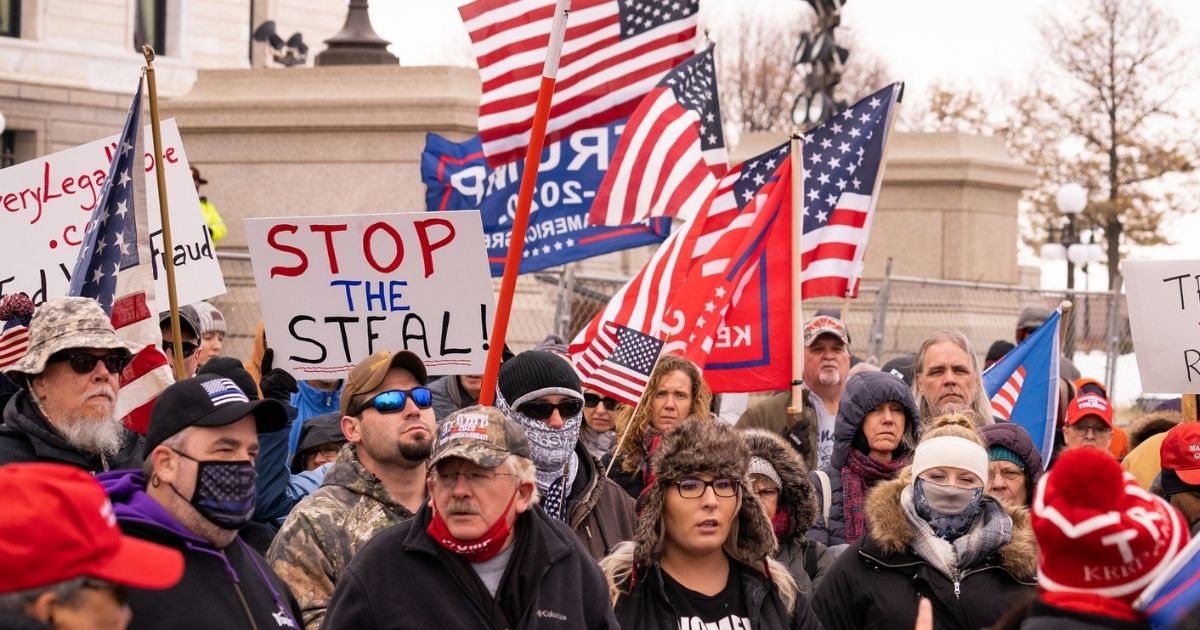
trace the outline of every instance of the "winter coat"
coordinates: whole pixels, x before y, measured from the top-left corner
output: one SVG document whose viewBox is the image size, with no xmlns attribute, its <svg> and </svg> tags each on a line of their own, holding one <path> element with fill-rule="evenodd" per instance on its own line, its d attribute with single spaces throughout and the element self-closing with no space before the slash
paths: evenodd
<svg viewBox="0 0 1200 630">
<path fill-rule="evenodd" d="M 1147 439 L 1157 434 L 1167 432 L 1182 421 L 1182 413 L 1174 410 L 1159 410 L 1141 416 L 1130 425 L 1129 434 L 1129 446 L 1131 450 L 1138 446 Z"/>
<path fill-rule="evenodd" d="M 1032 496 L 1032 492 L 1043 473 L 1043 464 L 1041 454 L 1033 443 L 1029 434 L 1022 426 L 1009 422 L 998 422 L 980 427 L 980 431 L 989 447 L 1001 446 L 1013 451 L 1023 460 L 1026 473 L 1026 483 L 1027 495 L 1024 503 L 1029 506 Z"/>
<path fill-rule="evenodd" d="M 310 419 L 335 412 L 340 413 L 340 401 L 342 389 L 341 382 L 335 390 L 329 391 L 317 388 L 304 381 L 299 381 L 297 391 L 291 395 L 290 404 L 297 409 L 297 414 L 291 425 L 288 441 L 288 463 L 297 452 L 301 432 L 305 423 Z"/>
<path fill-rule="evenodd" d="M 604 577 L 568 526 L 550 517 L 538 506 L 533 506 L 516 518 L 510 562 L 494 598 L 465 559 L 442 548 L 426 532 L 433 513 L 427 504 L 420 509 L 415 518 L 382 532 L 354 558 L 340 580 L 331 600 L 325 622 L 327 628 L 364 630 L 381 629 L 534 628 L 593 629 L 618 628 L 608 601 Z M 501 626 L 495 622 L 500 613 L 511 623 Z"/>
<path fill-rule="evenodd" d="M 777 537 L 779 548 L 774 556 L 785 565 L 796 580 L 800 591 L 811 597 L 817 584 L 836 558 L 823 543 L 807 540 L 805 533 L 814 523 L 816 508 L 814 491 L 803 462 L 783 437 L 765 430 L 753 429 L 743 433 L 753 456 L 759 457 L 770 463 L 783 482 L 777 501 L 777 513 L 785 510 L 790 517 L 787 530 Z"/>
<path fill-rule="evenodd" d="M 1121 465 L 1124 470 L 1133 475 L 1141 488 L 1149 490 L 1155 479 L 1161 471 L 1161 445 L 1166 436 L 1165 432 L 1150 436 L 1144 440 L 1122 460 Z"/>
<path fill-rule="evenodd" d="M 1051 605 L 1039 600 L 1035 600 L 1022 618 L 1009 620 L 1013 622 L 1011 626 L 1006 623 L 1006 627 L 1013 627 L 1022 630 L 1143 630 L 1149 626 L 1144 623 L 1123 620 L 1075 611 Z"/>
<path fill-rule="evenodd" d="M 134 618 L 129 628 L 185 628 L 192 630 L 243 628 L 273 629 L 280 628 L 298 628 L 299 609 L 287 586 L 270 568 L 264 559 L 238 536 L 225 549 L 215 549 L 211 543 L 188 530 L 145 492 L 145 479 L 139 469 L 102 474 L 98 480 L 109 494 L 120 527 L 125 534 L 174 548 L 183 553 L 185 562 L 183 578 L 175 586 L 163 591 L 129 589 L 129 604 Z"/>
<path fill-rule="evenodd" d="M 3 421 L 0 425 L 0 465 L 21 462 L 50 462 L 72 465 L 94 474 L 104 471 L 142 467 L 142 438 L 128 429 L 122 429 L 125 443 L 114 457 L 84 453 L 67 443 L 60 433 L 51 426 L 33 401 L 28 390 L 22 389 L 9 399 L 3 410 Z"/>
<path fill-rule="evenodd" d="M 818 589 L 813 606 L 827 630 L 887 628 L 911 628 L 915 623 L 919 599 L 926 598 L 932 601 L 936 628 L 972 630 L 991 626 L 1020 596 L 1033 592 L 1036 583 L 1037 551 L 1028 513 L 1025 509 L 1001 504 L 988 497 L 981 499 L 1002 507 L 1012 520 L 1012 538 L 985 559 L 962 570 L 957 584 L 913 551 L 914 528 L 901 503 L 901 493 L 907 485 L 904 480 L 893 480 L 877 486 L 868 496 L 868 534 L 851 545 L 837 560 Z"/>
<path fill-rule="evenodd" d="M 809 398 L 809 393 L 807 389 L 803 392 L 803 412 L 799 421 L 794 425 L 790 425 L 787 409 L 791 401 L 791 391 L 778 392 L 748 408 L 737 421 L 736 426 L 740 429 L 763 429 L 779 435 L 788 434 L 789 441 L 804 440 L 807 436 L 807 444 L 792 444 L 804 459 L 804 463 L 809 470 L 816 470 L 818 453 L 817 445 L 819 428 L 815 410 Z"/>
<path fill-rule="evenodd" d="M 847 462 L 856 437 L 860 435 L 865 416 L 881 403 L 892 401 L 901 402 L 906 412 L 904 432 L 906 441 L 915 446 L 918 428 L 917 424 L 918 412 L 909 389 L 901 378 L 889 372 L 861 372 L 849 378 L 841 400 L 835 427 L 834 444 L 830 462 L 822 471 L 827 476 L 830 488 L 829 511 L 824 513 L 824 494 L 822 481 L 816 473 L 808 474 L 813 486 L 816 511 L 815 523 L 806 535 L 809 539 L 829 546 L 846 545 L 842 477 L 842 469 Z M 910 448 L 903 441 L 894 456 L 904 455 Z"/>
<path fill-rule="evenodd" d="M 428 384 L 432 397 L 432 404 L 436 421 L 440 423 L 449 415 L 455 411 L 479 404 L 477 399 L 471 397 L 462 387 L 457 376 L 449 375 Z"/>
<path fill-rule="evenodd" d="M 761 573 L 730 558 L 730 577 L 734 578 L 734 571 L 740 576 L 743 596 L 751 626 L 755 630 L 800 629 L 817 629 L 821 627 L 811 608 L 807 595 L 799 594 L 793 611 L 789 613 L 771 585 Z M 680 616 L 665 593 L 660 566 L 656 563 L 649 568 L 640 572 L 631 593 L 627 581 L 619 586 L 623 594 L 614 606 L 617 619 L 621 627 L 654 630 L 675 630 L 680 627 Z"/>
<path fill-rule="evenodd" d="M 355 555 L 382 530 L 411 518 L 413 514 L 390 496 L 380 480 L 359 462 L 354 445 L 346 444 L 327 474 L 323 486 L 298 503 L 276 536 L 267 554 L 267 558 L 275 572 L 287 583 L 299 603 L 305 628 L 319 628 L 326 612 L 326 607 L 336 585 Z"/>
<path fill-rule="evenodd" d="M 568 500 L 568 523 L 592 558 L 598 561 L 609 553 L 618 543 L 632 539 L 636 523 L 633 499 L 615 482 L 603 476 L 597 467 L 597 463 L 588 453 L 582 443 L 577 443 L 575 450 L 580 466 Z"/>
<path fill-rule="evenodd" d="M 600 460 L 600 470 L 608 470 L 608 478 L 618 485 L 628 496 L 635 500 L 640 497 L 645 487 L 642 470 L 627 472 L 622 467 L 625 460 L 625 455 L 616 453 L 610 453 Z"/>
</svg>

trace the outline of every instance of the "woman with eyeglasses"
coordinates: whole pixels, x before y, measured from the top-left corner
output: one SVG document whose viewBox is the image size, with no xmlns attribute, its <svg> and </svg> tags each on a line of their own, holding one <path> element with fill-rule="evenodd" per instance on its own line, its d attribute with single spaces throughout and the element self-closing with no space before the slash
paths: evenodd
<svg viewBox="0 0 1200 630">
<path fill-rule="evenodd" d="M 652 372 L 639 403 L 626 419 L 617 423 L 620 428 L 617 445 L 613 456 L 616 460 L 609 475 L 634 498 L 639 497 L 645 487 L 651 484 L 649 458 L 662 437 L 688 418 L 713 419 L 711 409 L 712 395 L 698 367 L 690 361 L 680 356 L 667 354 L 660 356 Z"/>
<path fill-rule="evenodd" d="M 584 390 L 584 424 L 581 429 L 580 440 L 594 459 L 601 460 L 613 451 L 617 439 L 615 429 L 617 416 L 625 409 L 626 405 L 610 396 L 596 392 Z"/>
<path fill-rule="evenodd" d="M 957 413 L 933 419 L 916 447 L 912 463 L 896 480 L 885 482 L 873 489 L 867 498 L 868 532 L 839 556 L 818 589 L 812 605 L 827 630 L 913 627 L 920 599 L 929 599 L 939 628 L 975 629 L 992 626 L 1014 603 L 1033 594 L 1037 575 L 1037 550 L 1027 510 L 1002 503 L 983 493 L 989 463 L 987 446 L 968 414 Z"/>
<path fill-rule="evenodd" d="M 768 520 L 756 497 L 748 490 L 750 482 L 747 474 L 750 451 L 740 433 L 726 424 L 691 418 L 686 420 L 665 436 L 651 458 L 653 480 L 642 501 L 642 512 L 634 540 L 624 543 L 600 563 L 609 582 L 615 613 L 622 627 L 660 629 L 721 627 L 766 629 L 819 628 L 806 596 L 799 592 L 787 568 L 771 557 L 776 542 Z"/>
</svg>

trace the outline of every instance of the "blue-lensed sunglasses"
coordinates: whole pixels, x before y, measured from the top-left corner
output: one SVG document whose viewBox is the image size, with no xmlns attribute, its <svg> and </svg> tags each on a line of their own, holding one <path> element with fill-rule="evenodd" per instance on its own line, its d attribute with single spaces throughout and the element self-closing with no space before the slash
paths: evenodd
<svg viewBox="0 0 1200 630">
<path fill-rule="evenodd" d="M 380 393 L 362 403 L 354 413 L 355 416 L 368 407 L 372 407 L 380 413 L 385 414 L 402 412 L 410 398 L 418 408 L 423 409 L 432 407 L 432 395 L 430 389 L 419 386 L 408 390 L 391 390 Z"/>
</svg>

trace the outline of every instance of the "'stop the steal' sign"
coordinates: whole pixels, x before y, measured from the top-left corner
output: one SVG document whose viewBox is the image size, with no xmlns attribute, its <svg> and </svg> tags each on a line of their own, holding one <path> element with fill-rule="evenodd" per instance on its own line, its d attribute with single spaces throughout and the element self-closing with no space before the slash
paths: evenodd
<svg viewBox="0 0 1200 630">
<path fill-rule="evenodd" d="M 0 266 L 0 294 L 26 292 L 36 305 L 66 294 L 87 224 L 98 202 L 119 136 L 114 136 L 15 165 L 0 171 Z M 179 304 L 194 303 L 226 292 L 175 121 L 170 119 L 162 123 L 163 159 L 155 161 L 149 141 L 142 165 L 146 182 L 146 207 L 135 210 L 147 216 L 157 310 L 168 309 L 164 251 L 155 170 L 158 163 L 164 164 L 172 231 L 173 252 Z M 144 138 L 150 139 L 150 127 L 143 128 Z M 134 242 L 116 246 L 137 247 Z"/>
<path fill-rule="evenodd" d="M 1144 393 L 1183 394 L 1200 393 L 1200 260 L 1194 261 L 1122 261 L 1122 273 L 1126 281 L 1127 302 L 1137 361 Z"/>
<path fill-rule="evenodd" d="M 494 299 L 482 242 L 483 232 L 478 212 L 462 212 L 361 215 L 326 217 L 249 219 L 245 225 L 269 346 L 274 350 L 275 364 L 301 379 L 334 378 L 347 375 L 357 362 L 377 351 L 407 349 L 421 355 L 430 374 L 483 373 L 494 310 Z"/>
</svg>

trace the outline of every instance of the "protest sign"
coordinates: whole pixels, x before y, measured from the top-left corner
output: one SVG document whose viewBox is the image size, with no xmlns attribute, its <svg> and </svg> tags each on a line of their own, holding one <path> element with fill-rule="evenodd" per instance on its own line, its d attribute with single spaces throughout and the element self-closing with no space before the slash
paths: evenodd
<svg viewBox="0 0 1200 630">
<path fill-rule="evenodd" d="M 0 170 L 0 258 L 5 262 L 0 270 L 0 294 L 26 292 L 36 304 L 66 294 L 88 222 L 99 198 L 119 137 L 113 136 Z M 156 161 L 148 142 L 143 162 L 147 191 L 147 207 L 135 209 L 148 214 L 153 276 L 155 280 L 155 309 L 167 310 L 168 301 L 155 166 L 164 162 L 171 222 L 179 304 L 191 303 L 225 293 L 224 282 L 203 217 L 178 130 L 173 119 L 162 122 L 163 160 Z M 144 138 L 150 138 L 150 127 L 144 128 Z"/>
<path fill-rule="evenodd" d="M 247 219 L 245 227 L 269 345 L 274 350 L 275 364 L 302 379 L 335 378 L 347 375 L 357 362 L 379 350 L 411 350 L 422 357 L 430 374 L 475 374 L 483 372 L 494 313 L 494 297 L 482 247 L 483 233 L 478 212 L 448 212 L 439 214 L 405 213 L 324 217 Z"/>
<path fill-rule="evenodd" d="M 1149 393 L 1172 394 L 1200 394 L 1200 261 L 1147 261 L 1122 261 L 1122 273 L 1125 278 L 1128 308 L 1135 350 L 1143 391 Z"/>
<path fill-rule="evenodd" d="M 520 273 L 528 273 L 610 252 L 662 242 L 670 232 L 671 219 L 657 219 L 632 225 L 612 227 L 592 227 L 586 221 L 592 202 L 608 168 L 624 125 L 623 121 L 604 127 L 577 131 L 544 149 L 527 232 Z M 486 234 L 487 253 L 492 275 L 502 276 L 524 162 L 513 162 L 493 170 L 488 167 L 478 135 L 463 143 L 455 143 L 430 132 L 422 158 L 422 178 L 427 187 L 427 211 L 479 209 Z"/>
</svg>

